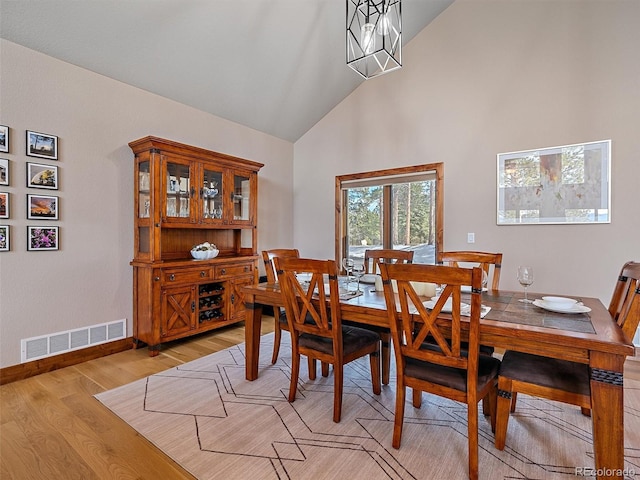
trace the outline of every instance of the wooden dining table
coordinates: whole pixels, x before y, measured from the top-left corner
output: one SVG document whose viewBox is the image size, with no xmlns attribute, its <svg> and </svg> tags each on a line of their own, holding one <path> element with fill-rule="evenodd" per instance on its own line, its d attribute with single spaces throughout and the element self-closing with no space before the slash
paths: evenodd
<svg viewBox="0 0 640 480">
<path fill-rule="evenodd" d="M 635 353 L 634 346 L 624 335 L 600 300 L 596 298 L 577 297 L 583 304 L 591 309 L 589 313 L 567 314 L 550 312 L 532 304 L 521 302 L 522 292 L 500 291 L 482 292 L 482 304 L 492 308 L 481 321 L 480 343 L 504 349 L 515 350 L 588 364 L 591 372 L 591 404 L 595 468 L 597 478 L 623 478 L 624 460 L 624 427 L 623 368 L 626 357 Z M 283 302 L 278 284 L 261 283 L 243 287 L 247 315 L 245 320 L 246 362 L 246 380 L 256 380 L 259 373 L 259 356 L 262 310 L 263 305 L 282 306 Z M 363 295 L 341 300 L 343 319 L 370 325 L 388 327 L 389 323 L 383 292 L 377 291 L 370 285 L 363 285 Z M 542 294 L 529 294 L 530 298 L 539 298 Z"/>
</svg>

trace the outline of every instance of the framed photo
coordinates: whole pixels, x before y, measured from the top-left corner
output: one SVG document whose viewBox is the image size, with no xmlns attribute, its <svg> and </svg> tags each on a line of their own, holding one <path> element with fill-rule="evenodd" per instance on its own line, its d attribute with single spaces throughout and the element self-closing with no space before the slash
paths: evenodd
<svg viewBox="0 0 640 480">
<path fill-rule="evenodd" d="M 0 152 L 9 152 L 9 128 L 8 126 L 0 125 Z"/>
<path fill-rule="evenodd" d="M 58 220 L 58 213 L 59 197 L 42 195 L 28 194 L 27 197 L 27 218 L 39 220 L 39 219 L 50 220 Z"/>
<path fill-rule="evenodd" d="M 0 185 L 9 185 L 9 161 L 8 159 L 0 158 Z"/>
<path fill-rule="evenodd" d="M 59 228 L 55 226 L 39 227 L 33 226 L 27 226 L 27 251 L 44 251 L 59 250 Z"/>
<path fill-rule="evenodd" d="M 611 140 L 601 141 L 498 154 L 497 159 L 497 225 L 549 224 L 594 224 L 611 222 L 611 197 L 610 172 Z"/>
<path fill-rule="evenodd" d="M 10 229 L 9 225 L 0 225 L 0 251 L 10 251 Z"/>
<path fill-rule="evenodd" d="M 58 190 L 58 167 L 49 165 L 32 163 L 28 162 L 26 170 L 26 179 L 27 187 L 34 188 L 51 189 Z"/>
<path fill-rule="evenodd" d="M 5 219 L 9 218 L 10 209 L 9 198 L 9 193 L 7 192 L 0 192 L 0 219 Z"/>
<path fill-rule="evenodd" d="M 58 137 L 53 135 L 46 134 L 30 131 L 26 131 L 26 153 L 28 156 L 45 158 L 52 160 L 58 160 Z"/>
</svg>

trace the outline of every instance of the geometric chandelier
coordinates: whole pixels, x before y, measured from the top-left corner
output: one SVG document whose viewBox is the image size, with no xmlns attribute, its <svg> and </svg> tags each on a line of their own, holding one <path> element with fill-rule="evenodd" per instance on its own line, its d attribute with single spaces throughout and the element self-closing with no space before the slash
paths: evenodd
<svg viewBox="0 0 640 480">
<path fill-rule="evenodd" d="M 401 34 L 401 0 L 346 0 L 347 6 L 346 31 L 347 65 L 363 77 L 367 79 L 401 68 L 401 51 L 402 47 Z"/>
</svg>

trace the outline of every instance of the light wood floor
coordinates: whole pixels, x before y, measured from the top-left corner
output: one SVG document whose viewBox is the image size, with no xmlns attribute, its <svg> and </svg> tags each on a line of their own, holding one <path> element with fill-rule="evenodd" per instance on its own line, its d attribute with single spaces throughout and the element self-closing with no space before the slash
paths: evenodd
<svg viewBox="0 0 640 480">
<path fill-rule="evenodd" d="M 148 349 L 130 350 L 0 386 L 0 480 L 73 480 L 141 479 L 166 480 L 194 478 L 96 400 L 93 395 L 244 342 L 244 327 L 240 324 L 194 338 L 167 344 L 156 357 L 148 357 Z M 273 331 L 273 318 L 264 318 L 262 334 Z"/>
<path fill-rule="evenodd" d="M 0 387 L 0 478 L 4 480 L 59 479 L 70 480 L 147 479 L 152 480 L 194 479 L 190 475 L 98 402 L 93 395 L 116 387 L 226 348 L 244 341 L 244 326 L 236 326 L 191 339 L 171 343 L 165 346 L 157 357 L 150 358 L 146 349 L 130 350 L 5 385 Z M 640 379 L 640 358 L 626 362 L 625 375 L 629 378 Z M 263 321 L 263 333 L 273 332 L 273 319 Z"/>
</svg>

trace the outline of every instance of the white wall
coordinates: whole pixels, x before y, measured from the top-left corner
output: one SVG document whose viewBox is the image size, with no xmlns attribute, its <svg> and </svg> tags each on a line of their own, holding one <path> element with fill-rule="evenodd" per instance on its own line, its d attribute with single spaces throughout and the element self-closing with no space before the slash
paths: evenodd
<svg viewBox="0 0 640 480">
<path fill-rule="evenodd" d="M 501 288 L 521 289 L 514 278 L 518 264 L 532 264 L 537 275 L 532 290 L 599 297 L 607 305 L 620 268 L 626 260 L 640 260 L 640 215 L 638 199 L 640 180 L 640 65 L 638 54 L 640 43 L 640 1 L 541 2 L 537 1 L 456 1 L 403 50 L 403 70 L 369 80 L 323 119 L 294 145 L 295 243 L 309 255 L 330 258 L 334 257 L 334 176 L 364 171 L 435 162 L 445 162 L 445 249 L 468 249 L 504 252 Z M 612 223 L 606 225 L 496 226 L 496 157 L 498 153 L 600 140 L 612 139 Z M 466 244 L 467 232 L 475 232 L 476 244 Z"/>
<path fill-rule="evenodd" d="M 128 320 L 128 335 L 132 335 L 132 270 L 129 264 L 133 255 L 133 155 L 127 143 L 147 135 L 153 135 L 265 163 L 259 175 L 259 249 L 292 246 L 292 175 L 293 145 L 289 143 L 79 68 L 4 40 L 0 44 L 1 75 L 0 84 L 0 124 L 9 126 L 11 135 L 10 153 L 0 155 L 10 160 L 10 187 L 1 186 L 0 190 L 10 192 L 11 218 L 0 222 L 11 225 L 11 252 L 0 252 L 0 367 L 20 364 L 20 339 L 122 319 Z M 26 221 L 26 197 L 28 193 L 52 194 L 60 196 L 60 221 L 50 223 L 60 226 L 60 250 L 55 252 L 26 252 L 26 225 L 49 225 L 48 221 Z M 59 136 L 59 162 L 52 162 L 25 156 L 25 133 L 27 129 Z M 59 168 L 59 191 L 27 189 L 25 183 L 26 161 L 40 163 L 55 163 Z"/>
</svg>

